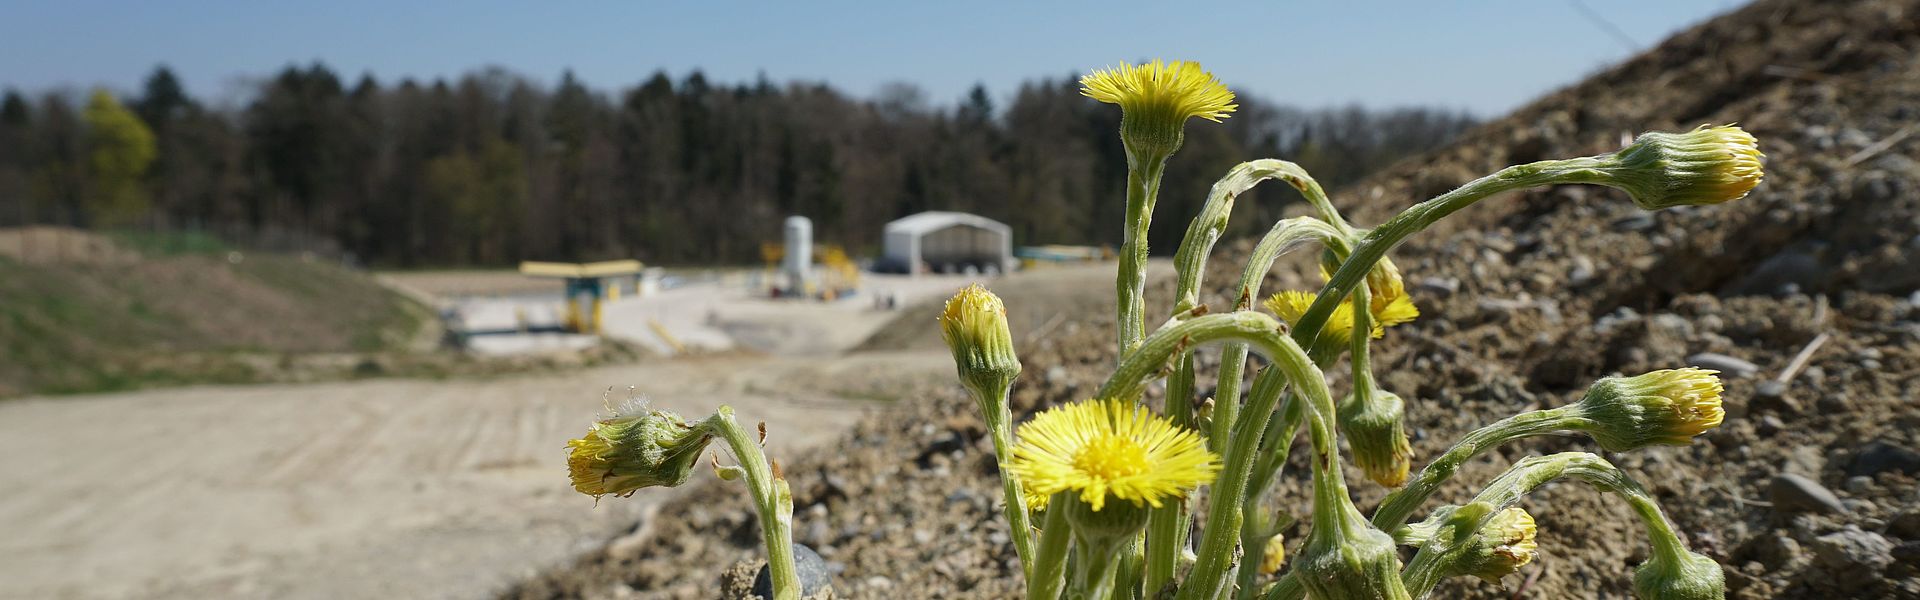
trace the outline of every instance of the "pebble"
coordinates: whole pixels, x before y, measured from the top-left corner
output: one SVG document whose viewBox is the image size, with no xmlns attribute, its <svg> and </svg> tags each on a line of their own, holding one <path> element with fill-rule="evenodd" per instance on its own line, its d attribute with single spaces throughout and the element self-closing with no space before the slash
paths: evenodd
<svg viewBox="0 0 1920 600">
<path fill-rule="evenodd" d="M 1845 529 L 1817 537 L 1810 546 L 1817 561 L 1833 570 L 1864 575 L 1853 570 L 1863 566 L 1877 571 L 1893 562 L 1892 552 L 1894 547 L 1889 540 L 1879 534 L 1862 530 L 1849 524 Z"/>
<path fill-rule="evenodd" d="M 1702 368 L 1717 370 L 1723 375 L 1736 378 L 1743 378 L 1751 376 L 1759 371 L 1759 367 L 1752 362 L 1719 353 L 1703 352 L 1688 357 L 1687 361 L 1690 365 Z"/>
<path fill-rule="evenodd" d="M 1850 493 L 1857 495 L 1870 490 L 1875 481 L 1870 477 L 1864 476 L 1851 476 L 1846 480 L 1844 488 Z"/>
<path fill-rule="evenodd" d="M 1846 507 L 1834 493 L 1812 479 L 1791 473 L 1782 473 L 1775 476 L 1769 484 L 1769 497 L 1776 510 L 1789 511 L 1804 511 L 1822 513 L 1847 513 Z"/>
<path fill-rule="evenodd" d="M 1592 283 L 1595 277 L 1595 267 L 1591 259 L 1584 255 L 1575 254 L 1572 259 L 1572 265 L 1568 277 L 1568 284 L 1577 287 Z"/>
<path fill-rule="evenodd" d="M 1458 291 L 1460 286 L 1460 281 L 1455 278 L 1433 277 L 1423 277 L 1416 283 L 1416 289 L 1444 298 L 1450 296 Z"/>
<path fill-rule="evenodd" d="M 1884 472 L 1895 471 L 1910 474 L 1920 472 L 1920 453 L 1912 449 L 1882 441 L 1875 441 L 1861 449 L 1847 469 L 1848 475 L 1872 477 Z"/>
<path fill-rule="evenodd" d="M 793 544 L 793 551 L 796 576 L 800 583 L 801 591 L 800 595 L 804 597 L 816 595 L 831 588 L 832 576 L 826 561 L 809 547 L 799 544 Z M 753 593 L 766 598 L 773 598 L 770 570 L 764 564 L 756 576 L 752 589 Z"/>
<path fill-rule="evenodd" d="M 893 586 L 893 581 L 887 577 L 876 575 L 867 578 L 864 582 L 865 587 L 876 590 L 890 590 Z"/>
<path fill-rule="evenodd" d="M 1637 212 L 1613 221 L 1610 226 L 1617 231 L 1635 232 L 1650 229 L 1656 224 L 1655 219 L 1652 214 L 1645 212 Z"/>
</svg>

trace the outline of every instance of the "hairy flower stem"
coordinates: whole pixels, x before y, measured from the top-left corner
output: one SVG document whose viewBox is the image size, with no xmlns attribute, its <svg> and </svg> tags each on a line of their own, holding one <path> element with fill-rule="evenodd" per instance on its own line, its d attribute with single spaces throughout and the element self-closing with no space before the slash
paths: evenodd
<svg viewBox="0 0 1920 600">
<path fill-rule="evenodd" d="M 977 398 L 992 440 L 1003 487 L 1004 503 L 1003 512 L 1009 527 L 1009 534 L 1022 565 L 1024 574 L 1030 577 L 1035 553 L 1026 498 L 1018 478 L 1007 475 L 1009 462 L 1013 456 L 1012 425 L 1008 397 L 1009 388 L 1002 388 L 993 402 L 988 402 L 986 397 Z"/>
<path fill-rule="evenodd" d="M 1303 408 L 1297 394 L 1286 394 L 1278 411 L 1281 418 L 1269 421 L 1267 430 L 1262 437 L 1260 452 L 1252 477 L 1248 485 L 1248 500 L 1241 505 L 1243 525 L 1240 542 L 1244 555 L 1236 574 L 1236 598 L 1252 598 L 1257 590 L 1254 585 L 1259 572 L 1250 566 L 1259 565 L 1265 558 L 1267 540 L 1278 532 L 1279 526 L 1258 530 L 1244 524 L 1255 523 L 1261 517 L 1260 512 L 1269 510 L 1260 501 L 1268 492 L 1289 457 L 1292 444 L 1303 418 Z"/>
<path fill-rule="evenodd" d="M 1601 169 L 1617 162 L 1610 154 L 1591 157 L 1544 161 L 1508 167 L 1493 174 L 1468 183 L 1454 190 L 1408 208 L 1368 233 L 1322 289 L 1315 301 L 1295 325 L 1293 335 L 1302 345 L 1310 342 L 1318 335 L 1333 311 L 1380 259 L 1409 236 L 1423 230 L 1439 220 L 1478 201 L 1502 192 L 1550 184 L 1585 183 L 1601 184 L 1611 181 Z"/>
<path fill-rule="evenodd" d="M 1444 483 L 1466 462 L 1484 453 L 1514 440 L 1571 429 L 1582 420 L 1572 415 L 1566 407 L 1521 413 L 1473 431 L 1454 444 L 1448 451 L 1431 462 L 1407 485 L 1389 494 L 1377 508 L 1371 520 L 1376 527 L 1387 530 L 1401 526 Z"/>
<path fill-rule="evenodd" d="M 703 425 L 727 442 L 744 472 L 750 493 L 757 509 L 768 557 L 768 566 L 774 600 L 798 600 L 801 589 L 794 562 L 791 534 L 792 496 L 786 480 L 776 473 L 765 456 L 756 437 L 750 434 L 735 421 L 733 408 L 722 405 L 713 416 L 703 421 Z"/>
<path fill-rule="evenodd" d="M 1273 362 L 1273 393 L 1252 393 L 1245 414 L 1256 417 L 1241 420 L 1231 441 L 1225 464 L 1210 493 L 1209 517 L 1193 572 L 1176 597 L 1185 600 L 1213 599 L 1219 594 L 1239 536 L 1240 518 L 1239 504 L 1243 501 L 1260 435 L 1277 404 L 1281 383 L 1302 393 L 1311 411 L 1310 429 L 1316 452 L 1314 472 L 1315 487 L 1325 492 L 1316 496 L 1316 514 L 1323 510 L 1357 511 L 1345 495 L 1345 486 L 1335 462 L 1337 449 L 1333 429 L 1333 403 L 1323 375 L 1297 343 L 1279 333 L 1280 323 L 1265 314 L 1247 311 L 1196 317 L 1163 328 L 1145 339 L 1138 349 L 1127 356 L 1095 397 L 1138 398 L 1145 381 L 1160 370 L 1174 353 L 1213 341 L 1232 340 L 1245 342 Z"/>
<path fill-rule="evenodd" d="M 1120 252 L 1116 279 L 1118 356 L 1123 358 L 1133 350 L 1144 336 L 1145 320 L 1144 291 L 1145 273 L 1149 251 L 1147 237 L 1153 210 L 1169 153 L 1136 157 L 1129 152 L 1125 237 Z"/>
<path fill-rule="evenodd" d="M 1190 532 L 1190 519 L 1188 504 L 1192 497 L 1190 492 L 1180 496 L 1176 501 L 1151 509 L 1145 539 L 1144 589 L 1150 596 L 1172 580 L 1180 551 L 1187 546 Z M 1190 428 L 1194 425 L 1192 400 L 1194 376 L 1192 352 L 1183 352 L 1178 359 L 1179 364 L 1168 379 L 1167 390 L 1167 414 L 1176 425 Z"/>
<path fill-rule="evenodd" d="M 1058 600 L 1064 583 L 1068 552 L 1073 536 L 1065 514 L 1070 491 L 1054 494 L 1049 500 L 1039 541 L 1035 551 L 1034 561 L 1026 582 L 1028 600 Z"/>
</svg>

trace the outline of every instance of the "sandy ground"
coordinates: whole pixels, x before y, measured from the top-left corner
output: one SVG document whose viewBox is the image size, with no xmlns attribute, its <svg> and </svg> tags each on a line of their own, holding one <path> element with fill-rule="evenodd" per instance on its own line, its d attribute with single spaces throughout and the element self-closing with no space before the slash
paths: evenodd
<svg viewBox="0 0 1920 600">
<path fill-rule="evenodd" d="M 667 494 L 596 504 L 566 488 L 563 447 L 601 407 L 607 386 L 639 385 L 655 403 L 694 417 L 726 402 L 737 406 L 743 419 L 777 422 L 768 444 L 778 454 L 829 439 L 854 420 L 867 402 L 842 398 L 838 375 L 875 370 L 944 374 L 948 358 L 937 353 L 861 355 L 836 360 L 738 357 L 696 359 L 491 381 L 441 382 L 395 380 L 311 385 L 195 388 L 112 395 L 22 400 L 0 405 L 0 484 L 10 491 L 0 504 L 0 598 L 400 597 L 474 597 L 601 542 L 630 524 Z"/>
<path fill-rule="evenodd" d="M 722 404 L 734 404 L 743 420 L 774 423 L 768 443 L 776 458 L 835 439 L 865 412 L 886 402 L 885 393 L 951 377 L 950 358 L 940 349 L 842 354 L 899 314 L 873 308 L 873 291 L 901 294 L 905 303 L 951 292 L 965 280 L 933 277 L 869 281 L 869 294 L 834 304 L 750 299 L 744 285 L 701 284 L 614 304 L 607 313 L 609 334 L 649 331 L 648 317 L 686 331 L 720 330 L 727 347 L 760 350 L 668 359 L 564 373 L 459 381 L 391 380 L 292 385 L 216 386 L 105 395 L 23 399 L 0 405 L 0 506 L 0 598 L 353 598 L 362 597 L 467 598 L 487 595 L 634 531 L 673 491 L 597 503 L 567 488 L 564 443 L 582 432 L 612 386 L 618 403 L 630 385 L 656 403 L 696 419 Z M 494 290 L 483 286 L 453 289 L 497 299 L 526 297 L 524 289 Z M 438 285 L 466 285 L 453 277 Z"/>
</svg>

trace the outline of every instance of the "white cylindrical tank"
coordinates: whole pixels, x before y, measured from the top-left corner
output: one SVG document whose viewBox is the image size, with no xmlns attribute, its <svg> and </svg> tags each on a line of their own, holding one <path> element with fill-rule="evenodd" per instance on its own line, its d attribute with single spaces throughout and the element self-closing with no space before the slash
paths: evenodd
<svg viewBox="0 0 1920 600">
<path fill-rule="evenodd" d="M 810 276 L 812 241 L 812 227 L 810 219 L 798 215 L 789 217 L 784 221 L 785 245 L 783 269 L 787 277 L 787 288 L 790 293 L 805 293 Z"/>
</svg>

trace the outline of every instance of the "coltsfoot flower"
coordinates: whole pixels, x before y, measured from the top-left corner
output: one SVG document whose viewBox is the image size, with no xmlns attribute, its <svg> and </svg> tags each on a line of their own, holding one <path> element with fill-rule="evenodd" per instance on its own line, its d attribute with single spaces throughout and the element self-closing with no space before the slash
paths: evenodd
<svg viewBox="0 0 1920 600">
<path fill-rule="evenodd" d="M 1641 135 L 1630 145 L 1613 155 L 1615 165 L 1603 170 L 1610 176 L 1606 184 L 1626 190 L 1637 205 L 1644 209 L 1654 210 L 1676 206 L 1717 204 L 1745 197 L 1763 178 L 1762 154 L 1754 136 L 1733 125 L 1713 127 L 1703 125 L 1694 131 L 1683 133 L 1648 132 Z"/>
<path fill-rule="evenodd" d="M 1237 108 L 1234 94 L 1196 62 L 1155 60 L 1143 65 L 1122 64 L 1116 68 L 1097 70 L 1081 78 L 1082 94 L 1099 101 L 1119 105 L 1123 111 L 1121 134 L 1124 143 L 1136 159 L 1147 156 L 1163 159 L 1177 150 L 1183 138 L 1184 123 L 1191 118 L 1201 118 L 1217 122 L 1225 118 Z"/>
<path fill-rule="evenodd" d="M 1721 398 L 1723 387 L 1716 371 L 1690 367 L 1656 371 L 1633 377 L 1605 377 L 1592 385 L 1583 399 L 1571 408 L 1587 421 L 1578 426 L 1608 451 L 1622 452 L 1653 445 L 1688 445 L 1692 438 L 1718 426 L 1724 418 Z"/>
<path fill-rule="evenodd" d="M 572 483 L 577 491 L 597 498 L 603 495 L 629 496 L 639 489 L 654 486 L 674 487 L 685 483 L 697 465 L 699 456 L 715 435 L 697 424 L 690 424 L 672 411 L 649 409 L 643 401 L 629 401 L 610 416 L 594 423 L 584 437 L 568 441 L 569 452 L 568 463 Z"/>
<path fill-rule="evenodd" d="M 1355 464 L 1361 468 L 1369 479 L 1384 486 L 1397 487 L 1406 482 L 1411 464 L 1411 448 L 1404 426 L 1404 401 L 1395 394 L 1375 388 L 1366 400 L 1350 397 L 1336 410 L 1341 430 L 1347 434 Z"/>
<path fill-rule="evenodd" d="M 1401 293 L 1384 304 L 1369 303 L 1375 305 L 1371 315 L 1370 335 L 1374 338 L 1384 337 L 1385 328 L 1409 322 L 1418 317 L 1419 310 L 1405 294 Z M 1264 306 L 1291 327 L 1295 325 L 1317 298 L 1317 293 L 1295 290 L 1287 290 L 1275 294 L 1264 301 Z M 1342 344 L 1349 340 L 1355 321 L 1352 303 L 1350 299 L 1339 304 L 1330 315 L 1322 329 L 1323 339 Z"/>
<path fill-rule="evenodd" d="M 1094 511 L 1101 511 L 1111 499 L 1138 506 L 1160 507 L 1167 498 L 1175 498 L 1213 478 L 1220 466 L 1217 456 L 1207 450 L 1204 440 L 1193 431 L 1180 428 L 1142 407 L 1114 400 L 1089 400 L 1044 411 L 1019 428 L 1017 444 L 1009 471 L 1021 481 L 1030 498 L 1072 491 Z"/>
<path fill-rule="evenodd" d="M 1636 569 L 1634 580 L 1636 595 L 1640 600 L 1723 600 L 1725 596 L 1724 572 L 1719 564 L 1711 558 L 1689 551 L 1684 551 L 1670 556 L 1663 556 L 1663 552 L 1655 552 L 1651 558 Z"/>
<path fill-rule="evenodd" d="M 1503 577 L 1514 573 L 1537 557 L 1536 525 L 1532 516 L 1522 508 L 1510 507 L 1495 513 L 1474 536 L 1471 547 L 1456 568 L 1456 573 L 1475 576 L 1490 583 L 1496 583 Z"/>
<path fill-rule="evenodd" d="M 1014 349 L 1002 299 L 977 284 L 964 288 L 946 302 L 940 320 L 942 337 L 952 352 L 960 380 L 977 394 L 985 396 L 996 396 L 1003 393 L 1022 369 Z"/>
</svg>

